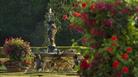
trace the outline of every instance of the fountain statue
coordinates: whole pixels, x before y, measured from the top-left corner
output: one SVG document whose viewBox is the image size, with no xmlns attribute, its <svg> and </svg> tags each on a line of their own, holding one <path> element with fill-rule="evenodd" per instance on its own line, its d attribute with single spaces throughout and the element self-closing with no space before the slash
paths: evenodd
<svg viewBox="0 0 138 77">
<path fill-rule="evenodd" d="M 49 43 L 48 48 L 48 52 L 51 52 L 56 53 L 57 51 L 55 40 L 55 36 L 57 32 L 57 28 L 54 20 L 54 13 L 53 13 L 51 8 L 49 9 L 48 18 L 48 39 Z"/>
</svg>

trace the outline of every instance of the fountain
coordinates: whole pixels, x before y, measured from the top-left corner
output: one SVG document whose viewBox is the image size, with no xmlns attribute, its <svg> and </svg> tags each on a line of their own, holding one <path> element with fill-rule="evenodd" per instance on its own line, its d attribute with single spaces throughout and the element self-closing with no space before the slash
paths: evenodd
<svg viewBox="0 0 138 77">
<path fill-rule="evenodd" d="M 77 59 L 73 57 L 80 54 L 78 54 L 75 52 L 77 51 L 69 47 L 68 49 L 63 49 L 65 50 L 61 49 L 59 50 L 56 46 L 55 40 L 55 36 L 57 32 L 57 27 L 55 23 L 54 17 L 54 13 L 53 13 L 51 8 L 50 7 L 48 14 L 48 22 L 47 29 L 48 33 L 47 31 L 48 39 L 48 44 L 47 51 L 41 52 L 43 53 L 39 52 L 40 53 L 36 52 L 41 55 L 42 58 L 44 63 L 43 70 L 45 71 L 49 70 L 54 71 L 69 71 L 73 70 L 74 64 L 75 66 L 74 60 L 75 60 Z"/>
<path fill-rule="evenodd" d="M 47 49 L 49 54 L 51 53 L 54 54 L 58 54 L 58 49 L 57 51 L 55 40 L 55 36 L 57 32 L 57 28 L 54 20 L 54 13 L 53 13 L 51 8 L 49 9 L 48 18 L 48 28 L 47 26 L 48 30 L 47 29 L 48 33 L 48 40 L 49 44 Z"/>
</svg>

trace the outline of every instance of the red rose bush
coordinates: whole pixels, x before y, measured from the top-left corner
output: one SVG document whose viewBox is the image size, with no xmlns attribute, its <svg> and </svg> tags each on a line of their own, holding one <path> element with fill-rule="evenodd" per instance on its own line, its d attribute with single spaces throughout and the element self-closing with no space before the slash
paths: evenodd
<svg viewBox="0 0 138 77">
<path fill-rule="evenodd" d="M 130 42 L 130 38 L 132 38 L 132 33 L 131 33 L 135 27 L 134 26 L 135 23 L 133 23 L 137 17 L 138 12 L 137 5 L 131 4 L 124 0 L 70 0 L 70 1 L 65 7 L 66 13 L 63 17 L 63 20 L 66 20 L 70 22 L 69 26 L 67 27 L 71 30 L 75 30 L 83 34 L 81 41 L 83 46 L 85 46 L 89 48 L 85 51 L 81 51 L 82 55 L 86 56 L 88 53 L 90 57 L 84 58 L 80 64 L 80 76 L 85 77 L 134 77 L 134 71 L 136 59 L 136 55 L 137 55 L 135 47 L 133 42 Z M 133 38 L 133 41 L 137 41 L 137 40 Z"/>
</svg>

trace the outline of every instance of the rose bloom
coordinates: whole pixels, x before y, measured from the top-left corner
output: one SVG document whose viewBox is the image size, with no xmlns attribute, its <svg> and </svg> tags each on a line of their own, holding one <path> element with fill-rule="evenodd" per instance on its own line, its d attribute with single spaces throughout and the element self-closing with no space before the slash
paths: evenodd
<svg viewBox="0 0 138 77">
<path fill-rule="evenodd" d="M 86 24 L 88 22 L 89 18 L 87 13 L 81 13 L 80 19 L 81 18 Z"/>
<path fill-rule="evenodd" d="M 61 19 L 66 20 L 68 19 L 68 16 L 67 15 L 63 15 L 63 18 Z"/>
<path fill-rule="evenodd" d="M 78 17 L 82 16 L 81 15 L 79 12 L 75 12 L 74 11 L 73 16 Z"/>
<path fill-rule="evenodd" d="M 121 55 L 122 59 L 127 60 L 128 60 L 129 57 L 127 53 L 125 53 Z"/>
<path fill-rule="evenodd" d="M 114 41 L 118 40 L 117 36 L 112 36 L 111 40 L 112 38 L 112 41 Z"/>
<path fill-rule="evenodd" d="M 89 19 L 88 14 L 89 13 L 81 13 L 81 17 L 80 17 L 83 21 L 87 21 Z"/>
<path fill-rule="evenodd" d="M 129 70 L 127 66 L 123 66 L 122 69 L 123 74 L 124 73 L 128 73 L 129 71 Z"/>
<path fill-rule="evenodd" d="M 127 53 L 131 53 L 133 49 L 131 47 L 127 47 L 129 48 L 126 48 Z"/>
<path fill-rule="evenodd" d="M 113 49 L 114 48 L 108 47 L 106 50 L 110 53 L 112 53 Z"/>
<path fill-rule="evenodd" d="M 94 2 L 92 5 L 91 3 L 90 10 L 93 11 L 95 9 L 96 5 Z"/>
<path fill-rule="evenodd" d="M 86 8 L 87 4 L 86 3 L 82 3 L 82 8 Z"/>
<path fill-rule="evenodd" d="M 90 66 L 90 64 L 89 64 L 87 59 L 83 59 L 80 65 L 80 68 L 83 70 L 85 70 L 89 68 Z"/>
<path fill-rule="evenodd" d="M 116 69 L 116 67 L 117 69 L 120 63 L 118 60 L 115 60 L 112 64 L 112 68 Z"/>
</svg>

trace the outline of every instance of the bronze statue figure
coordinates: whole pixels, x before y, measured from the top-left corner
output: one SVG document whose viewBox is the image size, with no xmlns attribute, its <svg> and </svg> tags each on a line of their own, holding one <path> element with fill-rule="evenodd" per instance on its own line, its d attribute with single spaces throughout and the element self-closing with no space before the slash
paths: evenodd
<svg viewBox="0 0 138 77">
<path fill-rule="evenodd" d="M 52 9 L 51 8 L 49 9 L 48 18 L 49 18 L 48 23 L 48 42 L 49 40 L 48 52 L 54 52 L 56 49 L 57 51 L 55 41 L 55 36 L 57 32 L 57 28 L 55 23 L 54 20 L 54 13 L 52 13 Z"/>
<path fill-rule="evenodd" d="M 48 35 L 48 39 L 50 43 L 51 46 L 56 47 L 55 41 L 55 37 L 57 30 L 56 23 L 55 25 L 54 21 L 50 21 L 49 24 Z"/>
</svg>

